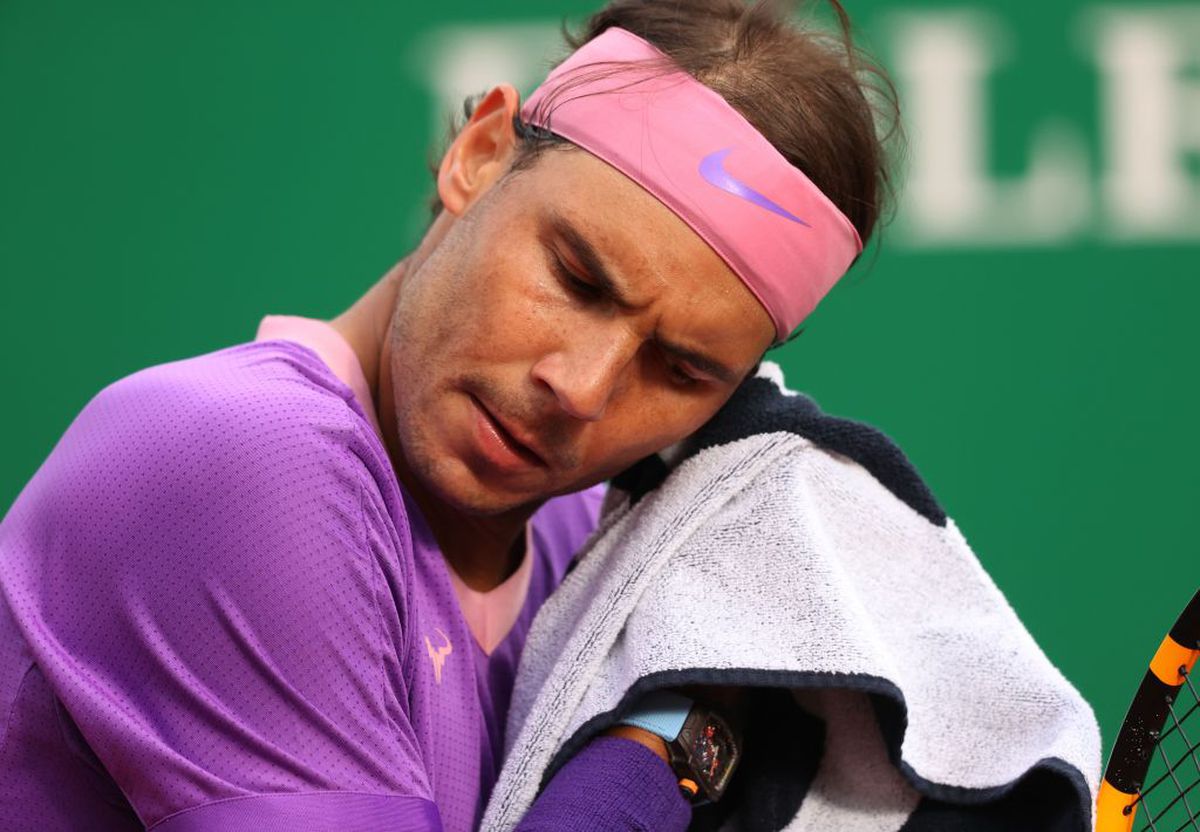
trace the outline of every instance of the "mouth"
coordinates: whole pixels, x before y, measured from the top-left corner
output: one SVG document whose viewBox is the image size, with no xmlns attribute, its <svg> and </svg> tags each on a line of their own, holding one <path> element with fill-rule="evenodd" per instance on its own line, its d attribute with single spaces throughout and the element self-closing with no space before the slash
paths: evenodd
<svg viewBox="0 0 1200 832">
<path fill-rule="evenodd" d="M 504 451 L 527 465 L 544 468 L 549 466 L 543 454 L 537 451 L 530 440 L 518 437 L 516 430 L 511 424 L 498 416 L 474 395 L 468 394 L 477 409 L 485 425 L 486 440 L 493 441 L 500 447 L 493 449 L 500 451 L 502 457 Z"/>
</svg>

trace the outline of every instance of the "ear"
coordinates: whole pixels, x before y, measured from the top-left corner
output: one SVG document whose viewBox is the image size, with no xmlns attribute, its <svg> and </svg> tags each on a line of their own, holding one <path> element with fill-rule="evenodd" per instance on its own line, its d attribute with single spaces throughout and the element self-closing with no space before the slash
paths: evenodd
<svg viewBox="0 0 1200 832">
<path fill-rule="evenodd" d="M 445 209 L 455 216 L 460 215 L 496 182 L 507 168 L 518 141 L 512 123 L 520 105 L 518 93 L 512 85 L 502 84 L 491 89 L 480 102 L 472 115 L 445 153 L 439 167 L 437 182 L 438 194 Z"/>
</svg>

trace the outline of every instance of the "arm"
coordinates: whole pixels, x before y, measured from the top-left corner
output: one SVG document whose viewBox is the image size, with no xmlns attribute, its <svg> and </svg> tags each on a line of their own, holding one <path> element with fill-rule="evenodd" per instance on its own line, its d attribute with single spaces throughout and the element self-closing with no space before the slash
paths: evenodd
<svg viewBox="0 0 1200 832">
<path fill-rule="evenodd" d="M 660 690 L 644 694 L 623 720 L 585 748 L 557 772 L 516 832 L 592 829 L 620 832 L 627 830 L 684 831 L 691 820 L 691 803 L 682 794 L 680 777 L 671 761 L 684 766 L 693 792 L 699 790 L 710 799 L 718 799 L 740 757 L 740 732 L 726 720 L 732 716 L 739 725 L 743 694 L 738 688 L 702 686 L 676 691 Z"/>
<path fill-rule="evenodd" d="M 680 791 L 676 776 L 667 763 L 667 748 L 661 739 L 638 728 L 618 726 L 587 745 L 558 771 L 518 826 L 515 832 L 684 832 L 691 820 L 691 807 Z"/>
<path fill-rule="evenodd" d="M 278 828 L 329 829 L 440 829 L 423 753 L 408 717 L 407 682 L 391 645 L 400 635 L 400 616 L 380 616 L 371 553 L 364 550 L 360 473 L 349 455 L 328 445 L 346 432 L 325 428 L 340 416 L 333 407 L 306 420 L 295 414 L 307 401 L 271 400 L 250 409 L 222 395 L 223 375 L 185 384 L 185 364 L 148 371 L 107 389 L 83 412 L 26 490 L 18 516 L 5 526 L 11 592 L 24 600 L 20 611 L 40 668 L 104 767 L 145 824 L 160 832 Z M 255 377 L 243 399 L 272 381 Z"/>
</svg>

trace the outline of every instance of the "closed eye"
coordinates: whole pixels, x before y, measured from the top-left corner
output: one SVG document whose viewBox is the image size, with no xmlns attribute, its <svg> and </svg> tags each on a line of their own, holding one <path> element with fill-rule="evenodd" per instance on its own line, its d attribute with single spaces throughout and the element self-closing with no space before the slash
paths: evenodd
<svg viewBox="0 0 1200 832">
<path fill-rule="evenodd" d="M 703 380 L 689 372 L 685 367 L 675 364 L 671 364 L 668 369 L 674 384 L 685 387 L 700 384 Z"/>
<path fill-rule="evenodd" d="M 603 298 L 605 293 L 600 287 L 582 278 L 568 267 L 556 253 L 552 252 L 550 254 L 553 269 L 562 284 L 570 291 L 583 300 L 594 301 Z"/>
<path fill-rule="evenodd" d="M 669 351 L 659 346 L 657 350 L 659 358 L 666 373 L 672 384 L 679 387 L 691 387 L 701 385 L 712 380 L 704 374 L 698 371 L 687 362 L 674 355 Z"/>
</svg>

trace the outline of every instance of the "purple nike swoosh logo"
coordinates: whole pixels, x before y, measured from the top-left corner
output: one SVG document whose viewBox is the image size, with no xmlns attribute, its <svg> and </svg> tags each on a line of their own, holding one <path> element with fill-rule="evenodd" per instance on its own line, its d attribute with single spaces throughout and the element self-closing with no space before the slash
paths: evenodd
<svg viewBox="0 0 1200 832">
<path fill-rule="evenodd" d="M 703 158 L 699 165 L 699 173 L 708 182 L 718 188 L 787 219 L 810 228 L 810 224 L 790 212 L 743 182 L 732 176 L 724 167 L 724 161 L 733 148 L 726 148 L 714 152 Z"/>
</svg>

